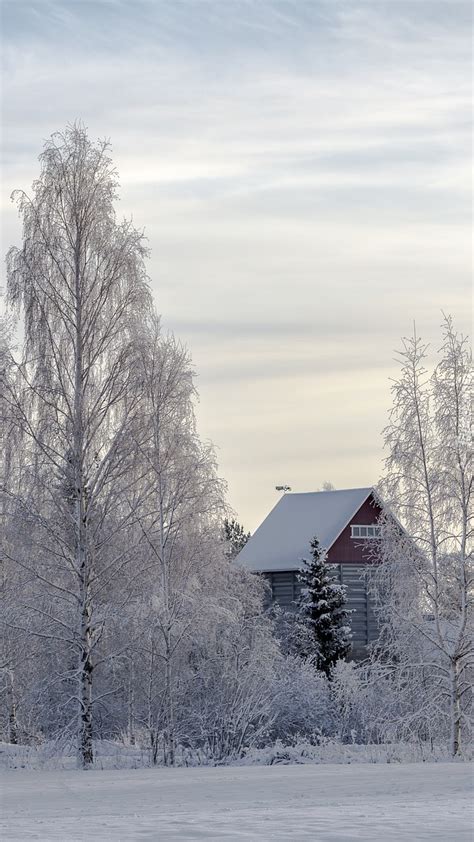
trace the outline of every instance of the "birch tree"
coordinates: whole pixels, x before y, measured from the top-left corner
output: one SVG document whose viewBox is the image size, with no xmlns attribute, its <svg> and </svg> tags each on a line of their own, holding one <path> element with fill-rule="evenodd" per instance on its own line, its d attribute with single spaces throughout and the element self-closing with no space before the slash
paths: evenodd
<svg viewBox="0 0 474 842">
<path fill-rule="evenodd" d="M 134 559 L 127 541 L 127 526 L 136 518 L 128 483 L 137 477 L 131 469 L 137 451 L 128 433 L 140 407 L 140 384 L 137 375 L 137 348 L 139 328 L 147 320 L 150 306 L 144 260 L 146 252 L 142 236 L 127 219 L 118 223 L 113 206 L 117 193 L 117 176 L 110 159 L 108 142 L 92 143 L 80 124 L 52 136 L 40 157 L 41 171 L 30 196 L 19 190 L 14 195 L 23 224 L 23 246 L 8 251 L 8 300 L 24 317 L 24 352 L 16 367 L 15 387 L 8 388 L 7 399 L 19 429 L 27 457 L 22 493 L 15 506 L 29 539 L 12 553 L 14 562 L 23 570 L 32 585 L 22 607 L 23 616 L 35 616 L 35 635 L 62 649 L 61 662 L 67 664 L 61 679 L 67 687 L 80 765 L 87 767 L 93 762 L 93 682 L 99 645 L 106 620 L 105 600 L 112 582 Z"/>
<path fill-rule="evenodd" d="M 411 723 L 422 715 L 427 728 L 440 717 L 449 723 L 449 738 L 452 755 L 461 750 L 462 736 L 468 726 L 474 652 L 472 618 L 473 599 L 472 500 L 472 450 L 470 434 L 472 387 L 471 361 L 467 339 L 457 333 L 450 318 L 446 316 L 443 326 L 443 338 L 439 361 L 430 377 L 426 369 L 427 348 L 416 335 L 404 341 L 400 355 L 401 373 L 392 388 L 394 402 L 385 436 L 388 453 L 381 493 L 408 532 L 403 532 L 392 519 L 386 518 L 381 545 L 382 564 L 374 568 L 372 583 L 378 598 L 381 635 L 378 650 L 400 691 L 411 697 L 406 714 Z M 419 710 L 415 715 L 412 689 L 418 687 Z"/>
<path fill-rule="evenodd" d="M 1 502 L 2 545 L 5 549 L 10 546 L 13 539 L 11 528 L 11 511 L 9 497 L 14 489 L 15 473 L 13 463 L 15 456 L 19 451 L 19 441 L 16 435 L 16 429 L 9 405 L 5 397 L 13 376 L 12 344 L 13 338 L 13 323 L 11 318 L 4 316 L 0 319 L 0 418 L 3 434 L 0 461 L 3 490 Z M 14 570 L 3 552 L 0 564 L 0 592 L 3 620 L 0 627 L 0 697 L 2 701 L 1 710 L 4 717 L 3 730 L 12 744 L 17 744 L 19 732 L 17 713 L 17 661 L 19 655 L 15 633 L 7 627 L 6 621 L 17 582 Z"/>
<path fill-rule="evenodd" d="M 152 741 L 156 740 L 158 722 L 163 723 L 164 757 L 166 765 L 174 765 L 176 749 L 176 692 L 181 655 L 198 624 L 198 615 L 203 609 L 203 593 L 211 593 L 213 589 L 209 580 L 213 569 L 222 557 L 220 525 L 224 508 L 222 482 L 218 479 L 212 447 L 201 442 L 196 430 L 193 402 L 196 397 L 188 352 L 172 337 L 162 337 L 157 321 L 142 349 L 142 374 L 144 389 L 144 418 L 139 429 L 137 443 L 147 474 L 146 504 L 141 512 L 139 523 L 147 558 L 148 586 L 145 602 L 149 606 L 147 628 L 144 643 L 148 661 L 149 683 L 148 728 Z M 161 691 L 156 693 L 156 680 L 162 675 Z M 144 424 L 147 436 L 142 442 L 141 429 Z"/>
</svg>

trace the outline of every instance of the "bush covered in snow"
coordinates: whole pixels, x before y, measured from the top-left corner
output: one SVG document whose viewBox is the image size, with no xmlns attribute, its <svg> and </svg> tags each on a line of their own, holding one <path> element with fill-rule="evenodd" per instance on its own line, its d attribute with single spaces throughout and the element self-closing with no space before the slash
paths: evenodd
<svg viewBox="0 0 474 842">
<path fill-rule="evenodd" d="M 366 744 L 342 743 L 338 739 L 326 738 L 316 734 L 311 738 L 296 738 L 290 741 L 278 740 L 260 748 L 250 747 L 241 757 L 214 758 L 205 751 L 178 746 L 175 765 L 185 767 L 228 765 L 273 765 L 360 764 L 439 762 L 451 759 L 446 745 L 421 743 Z M 59 746 L 55 743 L 46 743 L 41 746 L 15 745 L 0 743 L 0 770 L 20 770 L 57 769 L 72 770 L 77 766 L 76 753 L 73 747 Z M 149 749 L 136 746 L 127 746 L 122 742 L 94 741 L 94 769 L 132 769 L 148 768 L 152 765 Z M 458 760 L 472 760 L 474 755 L 472 751 L 466 751 Z M 157 765 L 164 765 L 162 756 Z"/>
</svg>

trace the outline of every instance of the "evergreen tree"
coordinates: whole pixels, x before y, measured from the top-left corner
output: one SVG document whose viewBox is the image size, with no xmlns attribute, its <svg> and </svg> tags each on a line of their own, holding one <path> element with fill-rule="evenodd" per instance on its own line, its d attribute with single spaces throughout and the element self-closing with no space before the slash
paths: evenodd
<svg viewBox="0 0 474 842">
<path fill-rule="evenodd" d="M 348 624 L 349 611 L 345 608 L 346 598 L 346 588 L 335 581 L 327 562 L 325 553 L 321 548 L 316 537 L 311 542 L 311 561 L 304 559 L 298 578 L 301 585 L 301 595 L 298 605 L 297 623 L 299 627 L 300 654 L 304 657 L 313 657 L 317 667 L 329 676 L 336 662 L 346 656 L 350 649 L 350 628 Z"/>
<path fill-rule="evenodd" d="M 250 538 L 250 532 L 246 533 L 242 525 L 233 518 L 231 520 L 225 518 L 223 526 L 223 530 L 224 540 L 227 545 L 226 550 L 226 554 L 229 559 L 233 560 L 243 548 Z"/>
</svg>

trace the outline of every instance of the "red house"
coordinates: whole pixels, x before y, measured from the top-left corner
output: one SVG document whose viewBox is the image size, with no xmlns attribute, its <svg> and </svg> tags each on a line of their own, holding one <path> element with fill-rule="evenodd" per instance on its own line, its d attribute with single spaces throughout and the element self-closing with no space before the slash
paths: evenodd
<svg viewBox="0 0 474 842">
<path fill-rule="evenodd" d="M 351 615 L 353 657 L 365 657 L 367 644 L 377 637 L 377 625 L 363 574 L 374 547 L 372 542 L 380 533 L 378 521 L 384 507 L 372 487 L 307 493 L 288 493 L 281 498 L 239 554 L 236 562 L 254 572 L 263 574 L 270 584 L 273 601 L 289 610 L 293 607 L 301 589 L 297 577 L 302 558 L 308 558 L 310 541 L 316 536 L 327 553 L 327 559 L 332 565 L 339 581 L 346 585 L 348 608 L 354 611 Z"/>
</svg>

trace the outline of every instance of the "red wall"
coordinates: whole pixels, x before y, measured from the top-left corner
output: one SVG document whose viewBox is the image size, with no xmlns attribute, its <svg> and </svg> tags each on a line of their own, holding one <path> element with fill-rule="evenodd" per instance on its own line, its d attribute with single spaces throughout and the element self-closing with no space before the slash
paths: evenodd
<svg viewBox="0 0 474 842">
<path fill-rule="evenodd" d="M 358 538 L 351 538 L 351 524 L 368 525 L 372 525 L 376 523 L 377 519 L 381 512 L 381 508 L 375 501 L 371 495 L 354 516 L 347 526 L 336 540 L 328 552 L 328 561 L 334 563 L 346 563 L 363 564 L 369 561 L 368 554 L 374 543 L 370 540 Z"/>
</svg>

